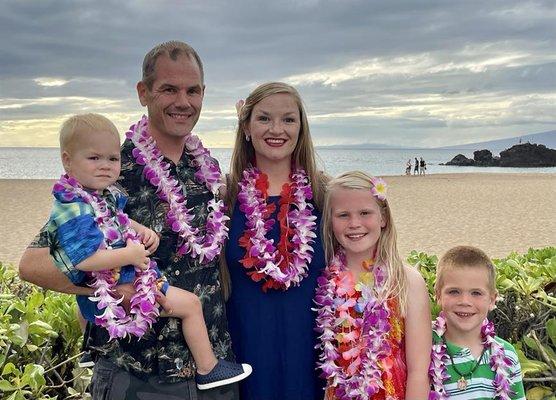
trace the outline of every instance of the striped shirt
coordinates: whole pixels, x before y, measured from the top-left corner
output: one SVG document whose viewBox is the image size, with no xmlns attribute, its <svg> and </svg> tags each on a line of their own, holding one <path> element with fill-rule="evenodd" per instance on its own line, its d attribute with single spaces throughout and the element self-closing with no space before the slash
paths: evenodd
<svg viewBox="0 0 556 400">
<path fill-rule="evenodd" d="M 447 367 L 447 372 L 451 378 L 443 383 L 450 399 L 459 400 L 490 400 L 495 399 L 494 381 L 494 372 L 489 365 L 491 354 L 489 349 L 486 349 L 480 361 L 479 365 L 475 370 L 471 378 L 466 375 L 467 383 L 467 388 L 463 390 L 458 389 L 458 381 L 461 377 L 456 371 L 451 363 Z M 509 369 L 509 376 L 512 392 L 510 399 L 525 399 L 521 370 L 517 355 L 512 345 L 506 341 L 496 336 L 495 340 L 504 346 L 505 353 L 512 363 Z M 451 354 L 458 371 L 467 374 L 475 367 L 477 361 L 473 356 L 468 348 L 463 347 L 459 347 L 449 342 L 446 342 L 449 354 Z M 438 340 L 438 336 L 434 335 L 434 340 Z"/>
</svg>

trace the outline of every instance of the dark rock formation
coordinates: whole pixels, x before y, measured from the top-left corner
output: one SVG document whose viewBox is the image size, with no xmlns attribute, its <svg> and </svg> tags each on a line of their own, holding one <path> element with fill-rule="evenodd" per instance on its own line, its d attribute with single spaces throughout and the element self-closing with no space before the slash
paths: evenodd
<svg viewBox="0 0 556 400">
<path fill-rule="evenodd" d="M 498 160 L 494 158 L 493 157 L 491 151 L 490 151 L 486 149 L 484 150 L 479 150 L 474 152 L 474 165 L 477 166 L 493 166 L 498 165 Z"/>
<path fill-rule="evenodd" d="M 524 144 L 516 145 L 500 153 L 500 166 L 507 167 L 552 167 L 556 166 L 556 150 L 548 148 L 543 145 L 526 143 Z"/>
<path fill-rule="evenodd" d="M 488 167 L 492 166 L 511 167 L 552 167 L 556 166 L 556 150 L 550 149 L 543 145 L 525 143 L 516 145 L 501 152 L 499 157 L 493 157 L 489 150 L 480 150 L 474 152 L 474 159 L 469 159 L 460 153 L 444 165 L 467 166 L 484 166 Z"/>
<path fill-rule="evenodd" d="M 462 154 L 458 154 L 450 161 L 445 164 L 445 165 L 466 166 L 473 166 L 474 164 L 474 160 L 468 158 Z"/>
</svg>

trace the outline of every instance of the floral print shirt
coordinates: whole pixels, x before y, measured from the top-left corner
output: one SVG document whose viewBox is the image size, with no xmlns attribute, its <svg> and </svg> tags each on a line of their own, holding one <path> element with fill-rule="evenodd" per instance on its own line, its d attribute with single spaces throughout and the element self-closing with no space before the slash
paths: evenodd
<svg viewBox="0 0 556 400">
<path fill-rule="evenodd" d="M 134 146 L 130 140 L 126 140 L 121 148 L 122 168 L 119 183 L 128 193 L 128 202 L 125 209 L 130 218 L 152 229 L 160 235 L 160 244 L 153 256 L 162 274 L 166 276 L 170 285 L 192 292 L 199 297 L 203 305 L 203 313 L 212 347 L 217 358 L 233 359 L 230 336 L 228 332 L 224 303 L 219 280 L 219 259 L 201 265 L 197 259 L 192 259 L 187 255 L 181 256 L 177 254 L 177 234 L 170 229 L 166 222 L 167 203 L 159 199 L 156 193 L 156 188 L 145 179 L 142 174 L 143 167 L 136 164 L 132 154 Z M 109 341 L 107 331 L 95 325 L 92 329 L 89 345 L 105 358 L 143 379 L 158 375 L 160 381 L 175 382 L 194 377 L 195 367 L 193 358 L 184 340 L 179 319 L 171 318 L 159 318 L 151 330 L 139 340 L 135 338 Z M 213 197 L 205 185 L 198 182 L 194 177 L 196 169 L 192 164 L 192 158 L 184 151 L 179 163 L 175 164 L 170 160 L 164 159 L 171 165 L 170 172 L 180 183 L 187 200 L 187 207 L 193 209 L 194 218 L 190 225 L 199 229 L 203 235 L 207 215 L 207 202 Z M 44 247 L 49 245 L 48 233 L 43 231 L 31 246 Z"/>
</svg>

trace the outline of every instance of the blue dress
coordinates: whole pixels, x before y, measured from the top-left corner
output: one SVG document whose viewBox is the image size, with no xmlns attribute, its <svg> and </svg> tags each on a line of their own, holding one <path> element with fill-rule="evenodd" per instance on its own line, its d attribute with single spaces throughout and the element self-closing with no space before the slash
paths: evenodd
<svg viewBox="0 0 556 400">
<path fill-rule="evenodd" d="M 316 313 L 311 310 L 318 277 L 325 265 L 325 261 L 321 240 L 320 225 L 321 215 L 317 212 L 316 240 L 313 244 L 314 254 L 307 276 L 300 282 L 300 286 L 291 287 L 286 291 L 269 289 L 265 294 L 261 288 L 263 283 L 252 281 L 239 261 L 244 256 L 245 250 L 239 246 L 238 240 L 243 235 L 246 219 L 236 203 L 232 216 L 229 239 L 225 254 L 232 281 L 232 292 L 227 304 L 227 315 L 233 350 L 238 362 L 245 362 L 254 366 L 252 375 L 240 383 L 241 400 L 300 400 L 323 399 L 325 382 L 319 379 L 316 364 L 318 354 L 315 348 L 317 335 L 314 330 Z M 279 223 L 276 221 L 268 235 L 277 244 L 279 240 Z M 272 218 L 277 218 L 279 196 L 270 196 L 268 202 L 276 203 L 276 211 Z"/>
</svg>

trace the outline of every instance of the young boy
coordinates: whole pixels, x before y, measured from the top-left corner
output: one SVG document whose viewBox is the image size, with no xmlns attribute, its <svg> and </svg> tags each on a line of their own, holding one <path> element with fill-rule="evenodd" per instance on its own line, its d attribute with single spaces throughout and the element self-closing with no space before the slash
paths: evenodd
<svg viewBox="0 0 556 400">
<path fill-rule="evenodd" d="M 493 324 L 486 319 L 488 312 L 494 309 L 497 292 L 495 286 L 495 268 L 485 253 L 478 248 L 467 246 L 459 246 L 449 250 L 440 260 L 437 267 L 435 290 L 437 300 L 442 309 L 441 314 L 433 324 L 433 347 L 430 374 L 433 387 L 430 398 L 437 399 L 525 399 L 520 366 L 517 355 L 512 345 L 495 335 Z"/>
<path fill-rule="evenodd" d="M 153 268 L 149 257 L 158 247 L 159 239 L 154 231 L 128 218 L 123 212 L 126 200 L 124 193 L 114 185 L 120 174 L 120 140 L 116 127 L 106 118 L 97 114 L 74 115 L 65 121 L 60 132 L 60 142 L 62 161 L 66 173 L 54 186 L 54 205 L 47 227 L 54 239 L 50 250 L 56 264 L 74 283 L 91 285 L 92 276 L 99 276 L 100 271 L 110 271 L 108 280 L 114 279 L 120 283 L 135 282 L 136 270 L 147 271 Z M 182 331 L 196 363 L 197 371 L 196 379 L 199 390 L 208 389 L 232 383 L 246 378 L 252 371 L 248 364 L 237 364 L 216 358 L 212 350 L 204 320 L 200 301 L 194 294 L 168 284 L 156 267 L 153 272 L 158 276 L 158 289 L 164 293 L 171 308 L 170 315 L 182 320 Z M 104 319 L 113 321 L 106 325 L 113 338 L 125 336 L 122 323 L 124 310 L 118 306 L 119 300 L 110 300 L 106 293 L 96 299 L 98 306 L 85 296 L 78 296 L 78 305 L 83 316 L 91 323 L 103 323 Z M 136 313 L 150 312 L 148 303 L 154 298 L 154 288 L 144 283 L 152 279 L 143 273 L 139 281 L 146 285 L 147 290 Z M 144 320 L 136 319 L 137 325 L 127 324 L 128 332 L 139 336 L 148 328 Z M 104 284 L 95 279 L 97 292 L 105 291 Z M 140 242 L 127 238 L 133 231 L 138 234 Z"/>
</svg>

